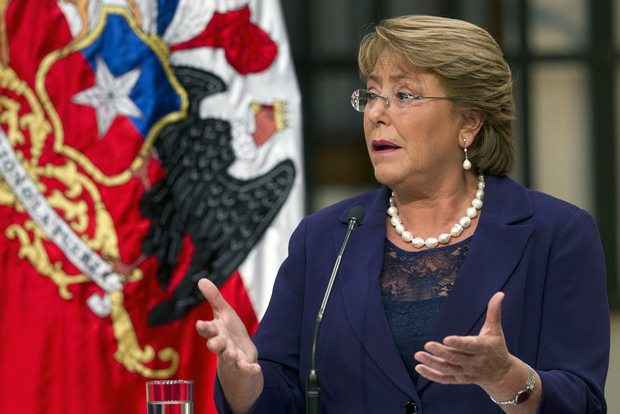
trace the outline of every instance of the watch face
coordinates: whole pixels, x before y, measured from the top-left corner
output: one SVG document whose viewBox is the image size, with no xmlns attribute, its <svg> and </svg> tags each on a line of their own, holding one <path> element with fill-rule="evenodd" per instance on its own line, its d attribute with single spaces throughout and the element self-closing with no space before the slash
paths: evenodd
<svg viewBox="0 0 620 414">
<path fill-rule="evenodd" d="M 528 400 L 533 390 L 529 389 L 527 389 L 522 391 L 521 391 L 517 394 L 516 399 L 516 404 L 520 404 Z"/>
</svg>

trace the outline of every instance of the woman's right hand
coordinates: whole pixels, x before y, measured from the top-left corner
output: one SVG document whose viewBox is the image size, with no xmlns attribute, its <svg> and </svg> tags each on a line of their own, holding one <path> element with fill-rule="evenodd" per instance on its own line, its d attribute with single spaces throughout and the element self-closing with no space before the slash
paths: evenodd
<svg viewBox="0 0 620 414">
<path fill-rule="evenodd" d="M 260 365 L 257 362 L 258 352 L 243 323 L 231 306 L 227 303 L 215 285 L 209 279 L 201 279 L 198 283 L 198 287 L 212 308 L 214 318 L 210 321 L 197 321 L 196 326 L 197 332 L 207 340 L 207 348 L 218 355 L 217 370 L 218 376 L 227 400 L 234 413 L 244 413 L 249 411 L 262 391 L 263 387 L 263 377 Z"/>
</svg>

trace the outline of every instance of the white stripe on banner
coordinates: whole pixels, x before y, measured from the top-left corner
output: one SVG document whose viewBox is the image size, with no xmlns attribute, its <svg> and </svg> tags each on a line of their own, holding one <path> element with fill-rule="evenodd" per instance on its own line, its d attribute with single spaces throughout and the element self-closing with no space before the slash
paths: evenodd
<svg viewBox="0 0 620 414">
<path fill-rule="evenodd" d="M 288 239 L 303 216 L 304 208 L 304 190 L 301 98 L 294 70 L 279 0 L 219 0 L 206 2 L 199 0 L 181 0 L 176 14 L 164 36 L 167 43 L 174 44 L 194 38 L 214 14 L 237 10 L 247 5 L 251 11 L 251 21 L 267 32 L 270 38 L 277 43 L 278 51 L 275 61 L 266 69 L 256 73 L 240 74 L 229 62 L 225 52 L 221 48 L 202 47 L 171 52 L 170 59 L 173 65 L 195 67 L 215 74 L 227 84 L 227 91 L 207 97 L 200 102 L 200 116 L 224 119 L 231 123 L 232 146 L 237 160 L 226 171 L 235 179 L 250 180 L 267 173 L 282 160 L 293 160 L 296 170 L 295 182 L 287 200 L 270 226 L 239 268 L 239 272 L 257 317 L 261 319 L 268 306 L 278 269 L 288 253 Z M 274 133 L 266 143 L 255 145 L 252 135 L 256 130 L 255 115 L 250 108 L 251 102 L 268 104 L 282 101 L 285 105 L 284 116 L 286 127 Z"/>
<path fill-rule="evenodd" d="M 28 213 L 50 240 L 60 248 L 68 259 L 74 265 L 87 277 L 109 294 L 122 289 L 121 277 L 113 271 L 112 266 L 86 245 L 83 241 L 53 209 L 48 203 L 46 199 L 38 190 L 35 184 L 18 160 L 5 133 L 0 128 L 0 173 Z M 102 297 L 97 295 L 92 295 L 87 302 L 92 311 L 100 317 L 108 316 L 111 310 L 109 296 Z"/>
</svg>

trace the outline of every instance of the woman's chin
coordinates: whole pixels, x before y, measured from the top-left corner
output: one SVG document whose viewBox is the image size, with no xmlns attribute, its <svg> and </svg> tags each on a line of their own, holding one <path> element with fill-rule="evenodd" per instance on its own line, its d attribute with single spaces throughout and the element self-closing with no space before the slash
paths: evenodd
<svg viewBox="0 0 620 414">
<path fill-rule="evenodd" d="M 375 167 L 374 172 L 375 178 L 379 183 L 387 186 L 392 188 L 400 182 L 402 182 L 406 177 L 402 170 L 398 172 L 398 169 L 394 168 L 379 168 Z"/>
</svg>

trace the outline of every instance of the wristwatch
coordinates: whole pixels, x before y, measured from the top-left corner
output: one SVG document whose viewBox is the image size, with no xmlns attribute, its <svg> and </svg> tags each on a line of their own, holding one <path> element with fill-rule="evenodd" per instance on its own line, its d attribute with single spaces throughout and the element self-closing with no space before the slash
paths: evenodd
<svg viewBox="0 0 620 414">
<path fill-rule="evenodd" d="M 511 406 L 515 406 L 520 404 L 528 400 L 533 393 L 536 383 L 536 374 L 534 370 L 528 365 L 528 376 L 526 384 L 524 388 L 518 391 L 512 399 L 503 401 L 499 401 L 495 400 L 492 396 L 489 396 L 492 401 L 496 404 L 502 407 Z"/>
</svg>

